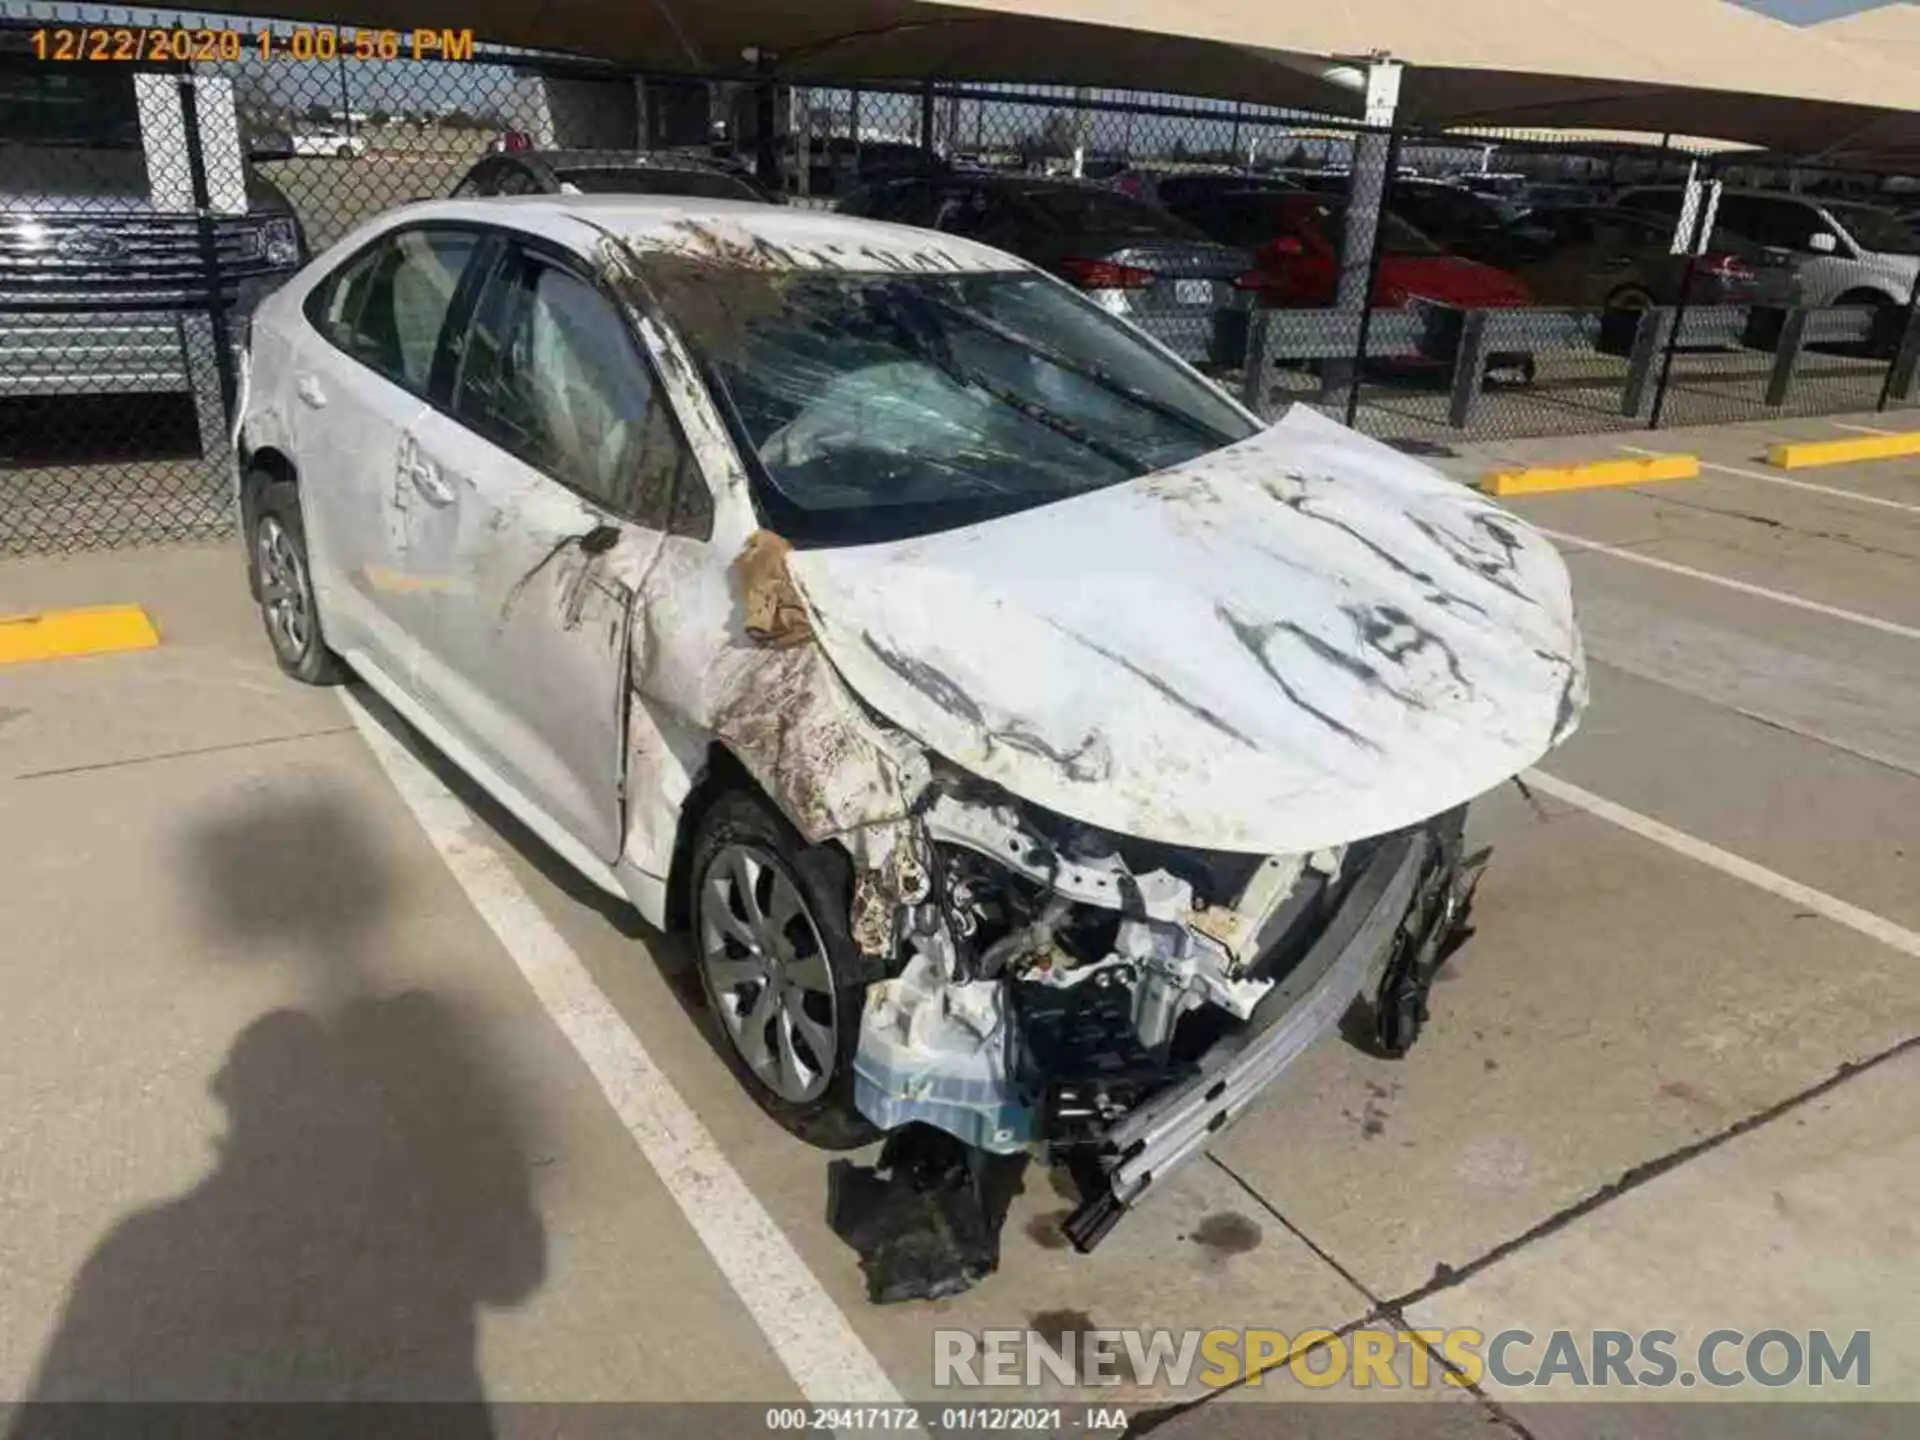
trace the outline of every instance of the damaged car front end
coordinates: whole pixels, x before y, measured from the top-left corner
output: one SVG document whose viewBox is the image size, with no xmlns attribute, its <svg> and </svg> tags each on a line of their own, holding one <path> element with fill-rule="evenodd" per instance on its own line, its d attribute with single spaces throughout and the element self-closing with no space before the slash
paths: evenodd
<svg viewBox="0 0 1920 1440">
<path fill-rule="evenodd" d="M 899 927 L 905 966 L 870 990 L 855 1065 L 855 1103 L 883 1130 L 929 1123 L 987 1152 L 1008 1153 L 1037 1144 L 1069 1171 L 1083 1201 L 1062 1227 L 1076 1249 L 1091 1250 L 1152 1185 L 1192 1156 L 1360 999 L 1382 1050 L 1397 1054 L 1413 1042 L 1443 947 L 1462 931 L 1476 867 L 1461 864 L 1461 809 L 1393 834 L 1305 855 L 1249 857 L 1179 850 L 1120 838 L 1022 806 L 961 776 L 943 777 L 916 822 L 927 851 L 919 894 L 903 898 Z"/>
</svg>

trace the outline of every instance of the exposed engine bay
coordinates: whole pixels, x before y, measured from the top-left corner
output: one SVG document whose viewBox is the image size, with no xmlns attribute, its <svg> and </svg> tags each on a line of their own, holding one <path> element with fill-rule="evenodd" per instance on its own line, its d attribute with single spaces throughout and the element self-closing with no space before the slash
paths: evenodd
<svg viewBox="0 0 1920 1440">
<path fill-rule="evenodd" d="M 1300 998 L 1276 994 L 1299 971 L 1347 897 L 1356 863 L 1378 847 L 1371 841 L 1294 856 L 1258 857 L 1194 850 L 1119 836 L 1046 812 L 959 772 L 938 772 L 917 810 L 912 852 L 896 859 L 897 905 L 889 947 L 895 973 L 870 988 L 855 1063 L 855 1103 L 882 1129 L 928 1124 L 988 1153 L 1009 1154 L 1037 1144 L 1070 1170 L 1085 1202 L 1065 1227 L 1078 1249 L 1092 1249 L 1126 1208 L 1108 1181 L 1115 1127 Z M 1461 931 L 1480 857 L 1464 863 L 1459 850 L 1464 807 L 1429 823 L 1434 839 L 1395 927 L 1366 959 L 1364 983 L 1340 998 L 1366 993 L 1380 1050 L 1399 1054 L 1418 1034 L 1432 972 Z"/>
</svg>

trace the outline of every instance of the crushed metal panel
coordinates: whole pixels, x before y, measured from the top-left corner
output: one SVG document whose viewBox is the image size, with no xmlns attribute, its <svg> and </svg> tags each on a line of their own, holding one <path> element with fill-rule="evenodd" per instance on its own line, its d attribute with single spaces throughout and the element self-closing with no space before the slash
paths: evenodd
<svg viewBox="0 0 1920 1440">
<path fill-rule="evenodd" d="M 1572 730 L 1585 689 L 1566 567 L 1552 546 L 1511 514 L 1411 459 L 1299 408 L 1265 433 L 1156 475 L 951 532 L 879 545 L 798 552 L 788 561 L 827 653 L 861 698 L 943 756 L 1019 796 L 1102 829 L 1178 844 L 1255 854 L 1305 853 L 1410 824 L 1475 796 L 1532 763 Z M 1097 565 L 1061 563 L 1097 544 Z"/>
<path fill-rule="evenodd" d="M 632 861 L 651 873 L 666 874 L 680 805 L 705 761 L 706 741 L 722 741 L 807 841 L 841 840 L 863 869 L 883 868 L 911 890 L 910 863 L 889 862 L 913 800 L 927 782 L 927 765 L 917 746 L 879 722 L 860 706 L 809 634 L 807 613 L 783 575 L 784 541 L 762 533 L 722 569 L 708 544 L 669 536 L 637 585 L 630 671 L 637 697 L 629 727 L 629 841 Z M 753 618 L 778 622 L 782 644 L 749 631 Z"/>
</svg>

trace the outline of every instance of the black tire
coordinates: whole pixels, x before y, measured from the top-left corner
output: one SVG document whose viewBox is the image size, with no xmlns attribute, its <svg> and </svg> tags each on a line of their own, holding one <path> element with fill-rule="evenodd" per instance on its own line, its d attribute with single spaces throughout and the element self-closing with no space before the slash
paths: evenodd
<svg viewBox="0 0 1920 1440">
<path fill-rule="evenodd" d="M 1869 309 L 1873 314 L 1872 326 L 1876 332 L 1888 331 L 1884 318 L 1886 312 L 1898 307 L 1900 303 L 1880 291 L 1858 290 L 1845 293 L 1832 302 L 1835 307 L 1853 307 Z M 1875 339 L 1826 347 L 1833 353 L 1862 358 L 1891 360 L 1898 350 L 1898 340 L 1890 333 L 1884 333 L 1877 343 Z"/>
<path fill-rule="evenodd" d="M 1640 311 L 1654 308 L 1655 302 L 1650 293 L 1640 285 L 1626 285 L 1617 289 L 1606 297 L 1603 308 L 1607 310 Z"/>
<path fill-rule="evenodd" d="M 253 587 L 275 661 L 285 673 L 306 684 L 320 686 L 338 684 L 348 676 L 343 662 L 327 646 L 312 583 L 298 494 L 294 484 L 255 471 L 246 478 L 249 491 L 257 496 L 247 527 L 248 561 Z"/>
<path fill-rule="evenodd" d="M 695 963 L 718 1036 L 718 1048 L 745 1089 L 765 1112 L 789 1132 L 817 1147 L 840 1151 L 870 1143 L 880 1133 L 853 1105 L 853 1063 L 869 975 L 849 934 L 850 873 L 844 853 L 831 846 L 809 846 L 768 803 L 752 791 L 737 788 L 718 797 L 698 823 L 687 872 L 686 914 L 690 917 Z M 794 917 L 784 928 L 791 971 L 768 981 L 748 973 L 766 962 L 747 950 L 739 932 L 713 919 L 725 903 L 736 927 L 753 928 L 752 919 L 739 904 L 744 877 L 731 866 L 743 851 L 764 869 L 755 879 L 756 909 L 772 913 L 776 885 L 787 884 L 798 897 L 811 930 Z M 754 1006 L 764 991 L 784 982 L 788 989 L 766 1000 L 777 1007 L 758 1026 L 762 1062 L 779 1070 L 778 1046 L 787 1044 L 788 1076 L 806 1080 L 810 1071 L 819 1083 L 817 1093 L 785 1093 L 762 1074 L 743 1046 L 752 1045 Z M 831 1017 L 831 1069 L 805 1032 L 782 1013 L 791 1002 L 801 1004 L 816 1028 Z M 816 960 L 824 966 L 824 984 L 811 988 L 801 976 L 818 974 Z M 734 986 L 723 985 L 722 965 L 742 977 Z"/>
</svg>

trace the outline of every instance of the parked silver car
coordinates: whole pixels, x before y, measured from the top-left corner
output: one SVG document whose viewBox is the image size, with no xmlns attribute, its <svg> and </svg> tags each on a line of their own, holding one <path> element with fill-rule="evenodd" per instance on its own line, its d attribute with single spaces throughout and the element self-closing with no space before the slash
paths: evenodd
<svg viewBox="0 0 1920 1440">
<path fill-rule="evenodd" d="M 1716 236 L 1708 238 L 1709 249 L 1716 245 L 1718 231 L 1728 231 L 1792 261 L 1797 303 L 1808 306 L 1906 307 L 1913 295 L 1916 275 L 1920 275 L 1920 236 L 1897 214 L 1874 206 L 1785 193 L 1728 189 L 1722 193 L 1714 217 Z M 1683 186 L 1644 186 L 1623 191 L 1617 205 L 1677 222 L 1686 195 Z"/>
<path fill-rule="evenodd" d="M 1464 806 L 1571 734 L 1585 702 L 1585 667 L 1563 562 L 1526 524 L 1412 459 L 1300 409 L 1272 428 L 1074 289 L 1009 255 L 957 236 L 783 207 L 585 195 L 428 203 L 387 214 L 344 239 L 263 306 L 256 322 L 241 494 L 252 584 L 281 666 L 311 683 L 354 671 L 582 874 L 660 925 L 689 927 L 722 1045 L 747 1090 L 783 1126 L 829 1147 L 918 1124 L 999 1154 L 1041 1144 L 1073 1170 L 1085 1201 L 1066 1230 L 1085 1249 L 1363 998 L 1383 1048 L 1412 1043 L 1434 969 L 1459 930 L 1473 866 L 1461 853 Z"/>
</svg>

